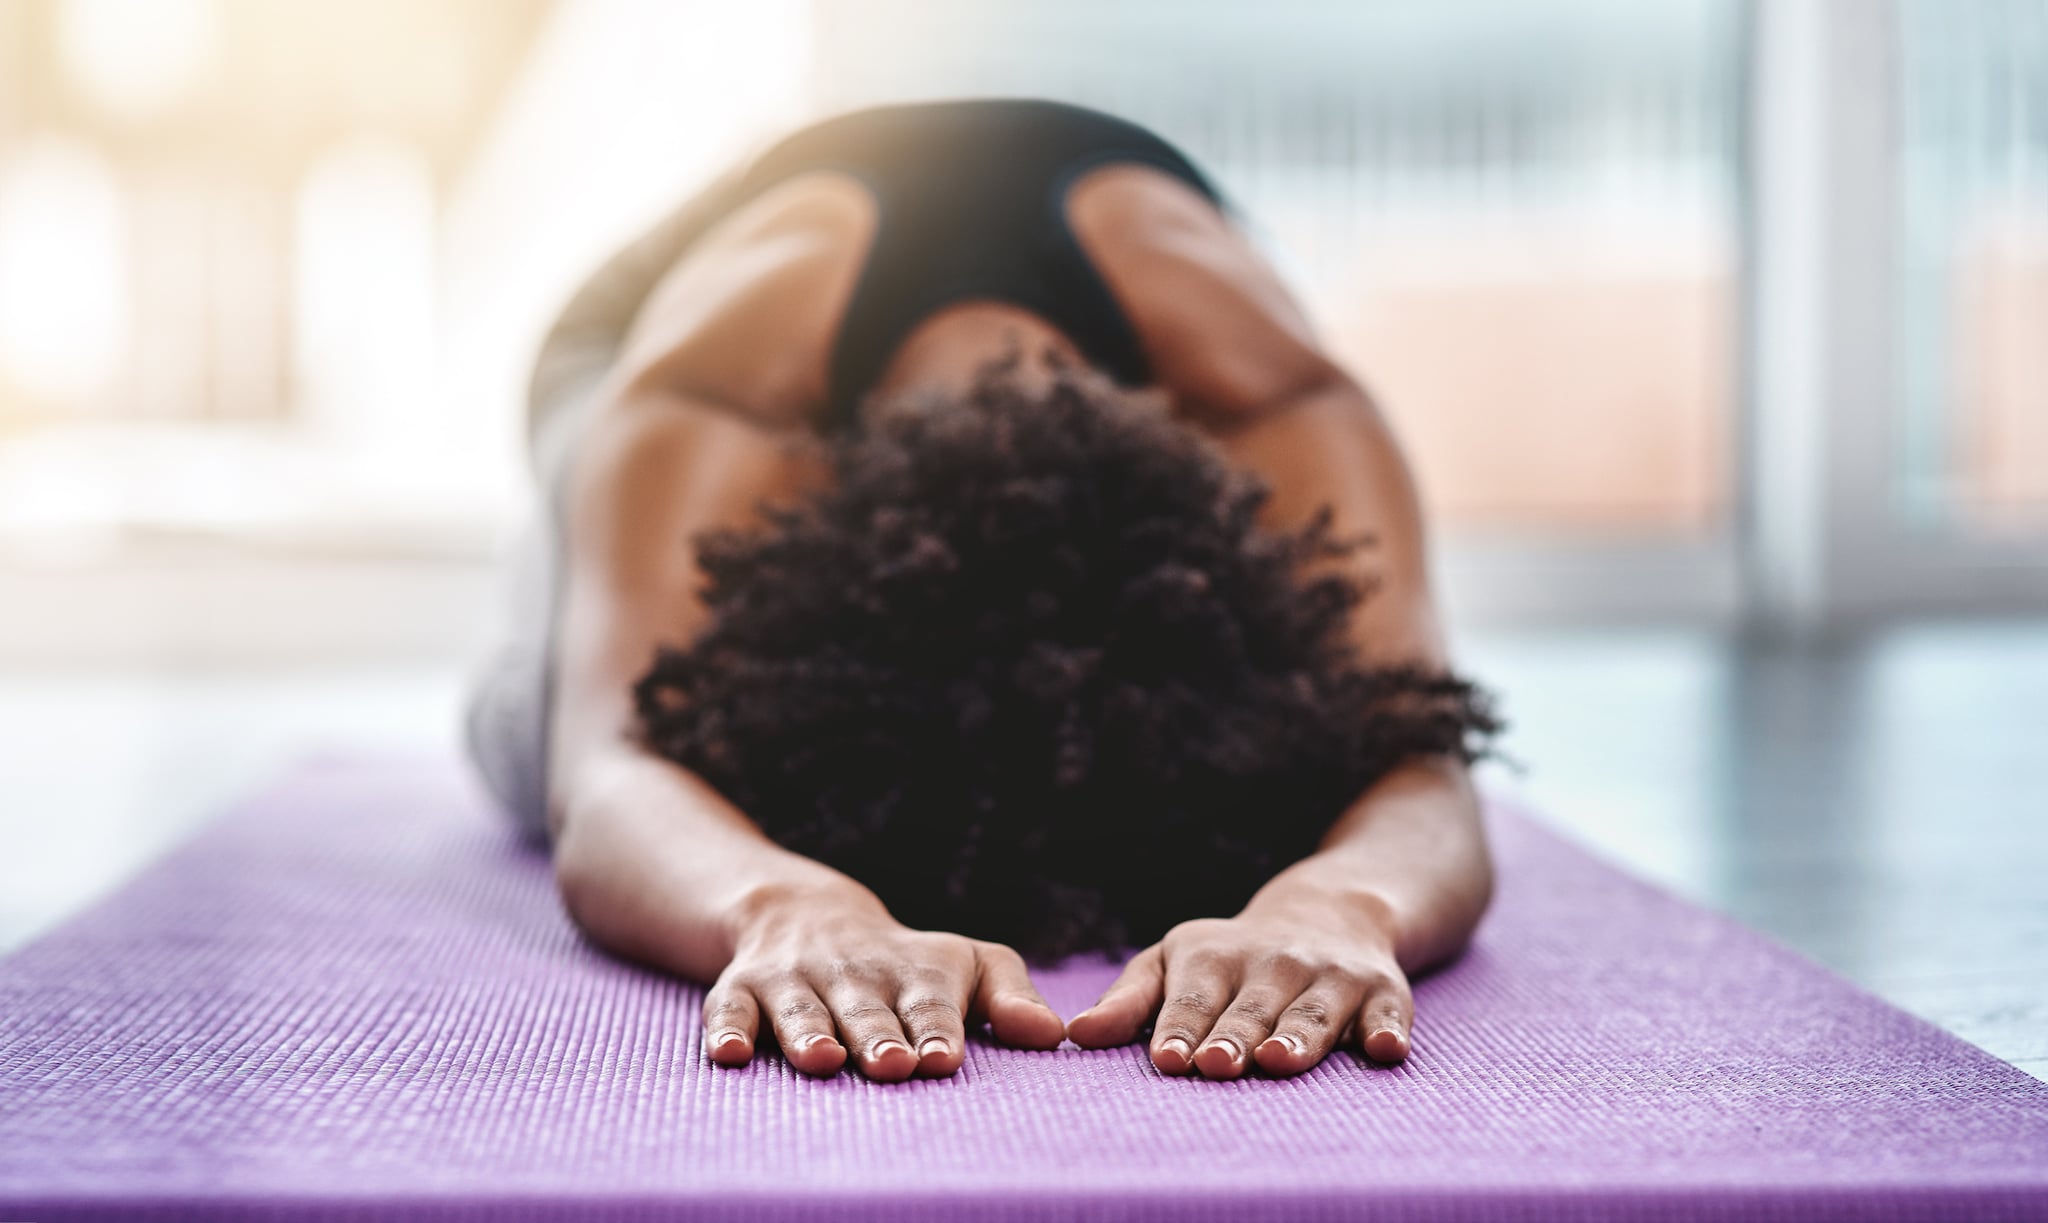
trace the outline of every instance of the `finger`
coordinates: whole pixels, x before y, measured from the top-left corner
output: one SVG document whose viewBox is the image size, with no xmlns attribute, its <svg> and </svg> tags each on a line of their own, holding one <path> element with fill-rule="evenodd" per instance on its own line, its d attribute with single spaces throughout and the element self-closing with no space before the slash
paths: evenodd
<svg viewBox="0 0 2048 1223">
<path fill-rule="evenodd" d="M 1235 965 L 1216 955 L 1198 952 L 1174 956 L 1165 963 L 1164 999 L 1150 1045 L 1153 1064 L 1166 1074 L 1186 1074 L 1194 1068 L 1194 1050 L 1201 1044 L 1236 991 Z"/>
<path fill-rule="evenodd" d="M 899 1021 L 891 999 L 886 997 L 872 980 L 849 979 L 828 986 L 823 998 L 855 1063 L 868 1078 L 880 1081 L 899 1081 L 910 1077 L 917 1069 L 918 1061 Z"/>
<path fill-rule="evenodd" d="M 1251 1063 L 1252 1052 L 1271 1035 L 1281 1013 L 1314 978 L 1311 970 L 1294 962 L 1274 961 L 1265 963 L 1247 973 L 1234 998 L 1218 1018 L 1197 1049 L 1194 1058 L 1197 1069 L 1209 1079 L 1233 1079 L 1240 1076 Z"/>
<path fill-rule="evenodd" d="M 906 988 L 896 1002 L 897 1016 L 917 1058 L 916 1073 L 930 1077 L 948 1076 L 956 1072 L 964 1060 L 966 1036 L 962 1001 L 965 996 L 965 982 L 935 976 L 920 980 Z"/>
<path fill-rule="evenodd" d="M 1365 984 L 1354 977 L 1330 975 L 1316 981 L 1292 1001 L 1279 1016 L 1270 1038 L 1255 1047 L 1254 1059 L 1268 1074 L 1285 1075 L 1299 1074 L 1319 1064 L 1344 1037 L 1365 996 Z"/>
<path fill-rule="evenodd" d="M 1134 956 L 1098 1001 L 1068 1022 L 1067 1037 L 1083 1048 L 1105 1048 L 1131 1043 L 1160 1007 L 1164 989 L 1161 949 L 1155 944 Z"/>
<path fill-rule="evenodd" d="M 847 1060 L 846 1049 L 835 1036 L 835 1027 L 830 1013 L 813 989 L 802 981 L 792 981 L 766 990 L 757 990 L 757 996 L 785 1058 L 792 1067 L 805 1074 L 828 1076 L 837 1072 Z"/>
<path fill-rule="evenodd" d="M 759 1006 L 752 993 L 744 987 L 720 982 L 707 994 L 703 1010 L 705 1051 L 713 1062 L 726 1066 L 741 1066 L 747 1064 L 753 1055 L 760 1017 Z"/>
<path fill-rule="evenodd" d="M 976 1017 L 987 1021 L 996 1040 L 1015 1047 L 1042 1050 L 1057 1048 L 1065 1034 L 1065 1024 L 1038 992 L 1020 955 L 1008 946 L 992 943 L 977 943 L 976 947 L 977 977 L 972 1003 Z"/>
<path fill-rule="evenodd" d="M 1391 1065 L 1403 1061 L 1410 1052 L 1413 1015 L 1413 1000 L 1408 983 L 1400 973 L 1392 972 L 1372 983 L 1357 1014 L 1356 1025 L 1363 1051 L 1372 1061 Z"/>
</svg>

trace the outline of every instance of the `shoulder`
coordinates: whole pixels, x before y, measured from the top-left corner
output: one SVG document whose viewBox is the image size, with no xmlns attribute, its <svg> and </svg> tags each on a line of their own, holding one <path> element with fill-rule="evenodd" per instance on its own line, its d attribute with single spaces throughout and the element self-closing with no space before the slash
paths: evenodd
<svg viewBox="0 0 2048 1223">
<path fill-rule="evenodd" d="M 1267 261 L 1212 202 L 1177 179 L 1149 166 L 1118 164 L 1092 171 L 1076 183 L 1067 203 L 1070 226 L 1136 329 L 1159 384 L 1190 414 L 1226 422 L 1339 376 L 1302 310 Z"/>
<path fill-rule="evenodd" d="M 824 400 L 831 346 L 873 236 L 876 208 L 867 190 L 851 177 L 825 170 L 796 175 L 757 195 L 718 222 L 667 271 L 643 305 L 629 335 L 615 375 L 623 385 L 729 403 L 776 425 L 806 421 Z"/>
</svg>

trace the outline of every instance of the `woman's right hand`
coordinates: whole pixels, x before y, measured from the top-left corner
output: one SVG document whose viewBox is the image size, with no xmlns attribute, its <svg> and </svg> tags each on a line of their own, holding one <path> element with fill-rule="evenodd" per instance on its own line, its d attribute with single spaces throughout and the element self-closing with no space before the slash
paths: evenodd
<svg viewBox="0 0 2048 1223">
<path fill-rule="evenodd" d="M 733 958 L 705 997 L 705 1052 L 720 1066 L 741 1066 L 752 1058 L 761 1039 L 772 1034 L 789 1064 L 807 1075 L 832 1075 L 851 1059 L 871 1079 L 896 1082 L 913 1076 L 950 1076 L 964 1061 L 968 1023 L 987 1021 L 998 1041 L 1029 1049 L 1052 1049 L 1064 1036 L 1064 1023 L 1036 991 L 1021 957 L 1009 947 L 953 934 L 912 930 L 895 921 L 872 895 L 856 889 L 822 895 L 810 892 L 761 905 L 737 926 Z"/>
</svg>

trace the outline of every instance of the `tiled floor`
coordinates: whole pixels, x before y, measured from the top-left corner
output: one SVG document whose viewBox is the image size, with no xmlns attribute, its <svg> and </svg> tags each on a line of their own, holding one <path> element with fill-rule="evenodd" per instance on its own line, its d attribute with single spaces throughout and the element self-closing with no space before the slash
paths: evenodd
<svg viewBox="0 0 2048 1223">
<path fill-rule="evenodd" d="M 1490 785 L 1523 795 L 1584 842 L 1687 897 L 1732 913 L 1897 1003 L 2048 1079 L 2048 700 L 2048 623 L 1917 627 L 1797 649 L 1676 631 L 1572 631 L 1472 636 L 1463 652 L 1469 668 L 1499 688 L 1515 728 L 1506 746 L 1526 770 L 1490 769 Z M 0 950 L 17 945 L 110 888 L 238 795 L 305 753 L 386 748 L 454 751 L 459 673 L 449 666 L 247 673 L 6 673 L 0 688 Z"/>
<path fill-rule="evenodd" d="M 1495 778 L 1585 841 L 1688 898 L 1733 914 L 1890 1000 L 2048 1079 L 2048 711 L 2048 622 L 1913 627 L 1799 648 L 1671 633 L 1534 635 L 1474 639 L 1465 653 L 1469 665 L 1501 688 L 1516 726 L 1510 748 L 1529 763 L 1526 775 Z"/>
</svg>

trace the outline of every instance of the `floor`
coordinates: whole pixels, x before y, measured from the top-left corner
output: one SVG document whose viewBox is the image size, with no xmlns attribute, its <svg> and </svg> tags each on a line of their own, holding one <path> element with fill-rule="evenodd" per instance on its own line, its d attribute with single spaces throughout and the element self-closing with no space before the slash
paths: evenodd
<svg viewBox="0 0 2048 1223">
<path fill-rule="evenodd" d="M 1897 1004 L 2048 1080 L 2048 625 L 2048 621 L 1917 626 L 1801 647 L 1676 633 L 1578 633 L 1474 638 L 1463 651 L 1469 667 L 1499 686 L 1515 726 L 1508 748 L 1526 763 L 1526 772 L 1494 776 L 1495 786 L 1527 795 L 1544 815 L 1613 859 L 1691 899 L 1734 915 Z"/>
<path fill-rule="evenodd" d="M 1796 648 L 1673 629 L 1472 634 L 1461 645 L 1467 667 L 1498 689 L 1514 726 L 1505 746 L 1519 765 L 1488 767 L 1489 786 L 1528 799 L 1545 817 L 1609 857 L 1689 898 L 1733 914 L 1900 1005 L 2048 1080 L 2048 769 L 2048 622 L 1919 626 Z M 345 750 L 455 750 L 459 668 L 428 666 L 182 672 L 8 671 L 0 684 L 0 822 L 0 952 L 23 943 L 111 888 L 231 800 L 306 753 Z"/>
</svg>

